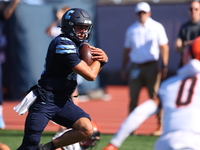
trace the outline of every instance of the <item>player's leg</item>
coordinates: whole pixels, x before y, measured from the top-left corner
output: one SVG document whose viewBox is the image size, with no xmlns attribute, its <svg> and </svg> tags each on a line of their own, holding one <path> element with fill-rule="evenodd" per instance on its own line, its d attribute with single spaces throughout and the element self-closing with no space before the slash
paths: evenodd
<svg viewBox="0 0 200 150">
<path fill-rule="evenodd" d="M 136 79 L 131 79 L 130 77 L 129 84 L 129 93 L 130 97 L 129 112 L 130 112 L 134 110 L 138 104 L 138 99 L 140 91 L 143 85 L 142 82 L 142 80 L 138 78 Z"/>
<path fill-rule="evenodd" d="M 162 135 L 163 130 L 162 126 L 163 120 L 163 109 L 162 108 L 158 111 L 157 115 L 158 121 L 158 127 L 157 128 L 153 133 L 154 136 L 158 136 Z M 157 75 L 156 85 L 155 83 L 154 88 L 156 92 L 157 92 L 159 88 L 161 81 L 161 76 L 162 74 L 160 70 Z"/>
<path fill-rule="evenodd" d="M 145 81 L 147 89 L 148 89 L 149 97 L 153 99 L 153 98 L 157 98 L 157 92 L 160 85 L 161 79 L 161 72 L 158 71 L 158 68 L 157 63 L 151 63 L 153 64 L 149 64 L 149 65 L 144 67 L 144 70 L 148 72 L 148 74 L 145 74 Z M 153 135 L 160 136 L 162 133 L 162 118 L 163 112 L 162 114 L 162 109 L 160 109 L 157 114 L 158 122 L 158 126 L 156 130 L 153 134 Z"/>
<path fill-rule="evenodd" d="M 40 138 L 44 129 L 48 123 L 49 121 L 49 117 L 50 119 L 52 114 L 53 115 L 52 111 L 56 110 L 55 106 L 54 106 L 43 101 L 38 97 L 36 100 L 29 109 L 29 112 L 26 118 L 24 134 L 23 140 L 21 145 L 18 149 L 18 150 L 31 149 L 29 150 L 33 149 L 36 150 L 40 142 Z"/>
<path fill-rule="evenodd" d="M 4 129 L 5 127 L 5 123 L 3 117 L 3 104 L 2 106 L 3 102 L 3 97 L 2 84 L 2 67 L 0 63 L 0 129 Z"/>
<path fill-rule="evenodd" d="M 144 81 L 148 91 L 149 97 L 152 98 L 152 99 L 157 97 L 157 93 L 160 83 L 160 76 L 158 76 L 158 68 L 157 63 L 153 63 L 146 65 L 142 68 L 143 78 Z"/>
<path fill-rule="evenodd" d="M 150 99 L 139 105 L 133 110 L 121 125 L 119 129 L 112 139 L 111 138 L 110 144 L 105 147 L 104 150 L 117 150 L 121 145 L 126 138 L 135 130 L 148 118 L 152 115 L 156 113 L 158 104 L 158 101 L 155 101 Z"/>
<path fill-rule="evenodd" d="M 163 126 L 162 128 L 163 120 L 163 109 L 162 108 L 158 111 L 157 115 L 158 121 L 158 127 L 157 128 L 153 133 L 154 136 L 158 136 L 162 135 L 163 131 Z"/>
<path fill-rule="evenodd" d="M 71 101 L 72 102 L 67 102 L 65 105 L 57 114 L 52 120 L 57 123 L 68 128 L 73 128 L 73 130 L 70 130 L 66 132 L 60 137 L 50 142 L 45 144 L 38 149 L 43 150 L 45 150 L 46 146 L 47 148 L 48 146 L 49 150 L 53 149 L 53 145 L 57 148 L 73 144 L 74 143 L 84 140 L 90 136 L 91 136 L 93 132 L 93 128 L 92 124 L 90 120 L 90 116 L 86 113 L 79 107 L 76 105 Z"/>
<path fill-rule="evenodd" d="M 72 99 L 74 103 L 74 104 L 78 106 L 78 97 L 79 93 L 78 92 L 78 88 L 76 88 L 71 97 L 72 97 Z M 65 128 L 67 127 L 61 126 L 60 127 L 58 131 L 55 136 L 60 134 L 61 133 L 68 128 Z M 53 121 L 53 123 L 54 123 L 54 122 Z"/>
<path fill-rule="evenodd" d="M 87 118 L 81 118 L 75 122 L 73 126 L 73 130 L 70 130 L 66 132 L 60 137 L 54 140 L 53 141 L 56 147 L 62 147 L 64 146 L 73 144 L 81 141 L 86 139 L 91 136 L 93 132 L 93 128 L 91 123 L 89 119 Z"/>
</svg>

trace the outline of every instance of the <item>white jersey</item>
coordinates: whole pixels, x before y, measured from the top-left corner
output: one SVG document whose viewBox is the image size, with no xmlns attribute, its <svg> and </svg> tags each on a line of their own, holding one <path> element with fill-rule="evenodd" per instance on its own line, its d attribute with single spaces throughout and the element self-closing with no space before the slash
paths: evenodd
<svg viewBox="0 0 200 150">
<path fill-rule="evenodd" d="M 178 74 L 168 79 L 162 83 L 159 92 L 160 97 L 164 112 L 163 125 L 163 135 L 158 138 L 154 146 L 154 150 L 181 150 L 185 149 L 190 150 L 200 150 L 200 116 L 199 118 L 200 110 L 200 60 L 191 60 L 189 63 L 178 70 Z"/>
<path fill-rule="evenodd" d="M 181 130 L 194 132 L 195 133 L 200 133 L 200 78 L 200 61 L 196 60 L 192 60 L 186 65 L 179 69 L 178 74 L 175 76 L 171 77 L 162 83 L 161 86 L 159 90 L 159 95 L 161 99 L 162 106 L 164 110 L 163 127 L 163 134 L 167 134 L 167 133 Z"/>
<path fill-rule="evenodd" d="M 168 40 L 167 35 L 164 28 L 162 24 L 154 20 L 150 17 L 151 18 L 148 18 L 144 25 L 140 25 L 142 24 L 138 21 L 137 21 L 134 23 L 127 29 L 125 37 L 124 47 L 126 48 L 130 48 L 131 50 L 130 54 L 129 52 L 130 61 L 133 63 L 138 63 L 138 64 L 147 62 L 152 61 L 157 61 L 159 58 L 160 51 L 159 46 L 163 45 L 168 43 Z"/>
</svg>

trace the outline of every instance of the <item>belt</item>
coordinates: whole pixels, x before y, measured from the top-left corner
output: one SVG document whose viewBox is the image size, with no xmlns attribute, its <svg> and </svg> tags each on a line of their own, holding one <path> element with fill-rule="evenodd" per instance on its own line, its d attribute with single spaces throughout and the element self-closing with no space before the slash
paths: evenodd
<svg viewBox="0 0 200 150">
<path fill-rule="evenodd" d="M 132 63 L 133 66 L 143 66 L 155 63 L 159 62 L 157 61 L 149 61 L 147 62 L 139 64 L 137 63 Z"/>
</svg>

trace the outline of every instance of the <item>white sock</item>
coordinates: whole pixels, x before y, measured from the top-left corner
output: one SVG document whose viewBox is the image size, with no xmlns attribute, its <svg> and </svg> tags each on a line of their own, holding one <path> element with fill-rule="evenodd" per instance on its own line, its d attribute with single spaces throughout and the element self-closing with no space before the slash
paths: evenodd
<svg viewBox="0 0 200 150">
<path fill-rule="evenodd" d="M 124 140 L 135 130 L 148 118 L 152 115 L 156 113 L 158 108 L 156 103 L 151 99 L 148 100 L 138 106 L 132 111 L 121 125 L 117 132 L 111 140 L 110 143 L 117 147 L 120 147 Z"/>
<path fill-rule="evenodd" d="M 4 114 L 3 113 L 3 107 L 4 106 L 0 105 L 0 115 Z"/>
</svg>

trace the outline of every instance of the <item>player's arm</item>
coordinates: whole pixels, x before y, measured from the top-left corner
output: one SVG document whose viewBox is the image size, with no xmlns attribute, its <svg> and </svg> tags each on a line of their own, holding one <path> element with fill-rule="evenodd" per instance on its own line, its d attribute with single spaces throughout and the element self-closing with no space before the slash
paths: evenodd
<svg viewBox="0 0 200 150">
<path fill-rule="evenodd" d="M 74 71 L 79 74 L 84 78 L 89 81 L 94 81 L 96 78 L 102 66 L 102 63 L 107 63 L 105 62 L 109 59 L 108 58 L 105 52 L 102 50 L 98 48 L 94 48 L 94 46 L 92 50 L 92 55 L 99 55 L 97 56 L 93 56 L 92 58 L 94 61 L 89 67 L 82 59 L 81 62 L 71 69 Z"/>
<path fill-rule="evenodd" d="M 52 22 L 47 28 L 45 32 L 48 36 L 56 37 L 54 36 L 56 35 L 52 35 L 52 28 L 58 25 L 58 21 L 54 21 L 56 22 Z M 60 28 L 59 31 L 60 33 Z M 59 35 L 59 34 L 58 33 L 58 35 Z"/>
<path fill-rule="evenodd" d="M 89 47 L 93 50 L 91 51 L 92 57 L 92 59 L 95 61 L 99 61 L 101 65 L 101 66 L 100 70 L 108 61 L 108 56 L 107 55 L 102 49 L 91 46 Z"/>
<path fill-rule="evenodd" d="M 126 67 L 129 61 L 130 61 L 129 54 L 131 50 L 130 48 L 124 48 L 123 54 L 122 57 L 122 61 L 121 74 L 121 78 L 124 80 L 126 80 Z"/>
<path fill-rule="evenodd" d="M 163 63 L 162 73 L 162 77 L 163 79 L 166 78 L 168 69 L 168 65 L 169 55 L 169 48 L 168 44 L 163 44 L 165 45 L 160 45 L 159 48 L 160 48 L 161 56 Z"/>
<path fill-rule="evenodd" d="M 74 104 L 78 106 L 78 87 L 77 87 L 71 96 L 74 103 Z"/>
<path fill-rule="evenodd" d="M 129 54 L 131 50 L 131 48 L 124 48 L 122 62 L 122 69 L 124 69 L 128 63 L 130 59 L 129 58 Z"/>
<path fill-rule="evenodd" d="M 165 44 L 160 46 L 161 56 L 163 63 L 164 66 L 168 66 L 169 54 L 169 48 L 168 44 Z"/>
<path fill-rule="evenodd" d="M 105 63 L 108 58 L 106 54 L 103 50 L 91 46 L 92 55 L 99 55 L 94 57 L 90 59 L 92 59 L 94 60 L 92 64 L 89 67 L 88 64 L 86 62 L 80 59 L 74 44 L 69 40 L 64 39 L 61 39 L 58 43 L 56 47 L 56 58 L 59 60 L 74 71 L 75 72 L 80 75 L 84 78 L 89 81 L 94 81 L 96 78 L 102 66 L 102 63 Z M 88 56 L 91 57 L 93 56 Z"/>
<path fill-rule="evenodd" d="M 14 11 L 20 1 L 21 0 L 15 0 L 11 1 L 11 2 L 5 9 L 3 13 L 4 17 L 6 20 L 10 18 Z"/>
<path fill-rule="evenodd" d="M 192 40 L 187 41 L 183 42 L 180 38 L 177 38 L 175 44 L 175 51 L 178 52 L 183 52 L 185 47 L 191 43 L 192 43 Z"/>
<path fill-rule="evenodd" d="M 175 42 L 175 51 L 178 52 L 183 52 L 184 48 L 183 37 L 186 36 L 182 33 L 184 33 L 184 28 L 182 25 L 179 31 L 178 35 Z"/>
<path fill-rule="evenodd" d="M 181 39 L 179 38 L 177 38 L 175 44 L 175 51 L 178 52 L 182 52 L 183 50 L 183 43 Z"/>
</svg>

